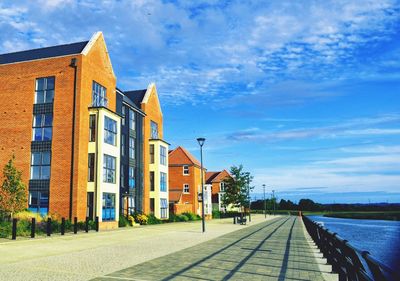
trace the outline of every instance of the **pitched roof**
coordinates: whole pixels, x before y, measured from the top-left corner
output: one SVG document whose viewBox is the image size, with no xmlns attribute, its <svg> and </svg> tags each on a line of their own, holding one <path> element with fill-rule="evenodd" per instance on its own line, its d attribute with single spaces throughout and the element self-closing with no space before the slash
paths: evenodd
<svg viewBox="0 0 400 281">
<path fill-rule="evenodd" d="M 217 172 L 207 172 L 206 175 L 206 184 L 210 184 L 212 183 L 219 182 L 223 181 L 226 177 L 231 177 L 229 173 L 224 169 L 224 170 Z"/>
<path fill-rule="evenodd" d="M 141 106 L 141 104 L 146 93 L 147 89 L 143 89 L 141 90 L 125 91 L 124 93 L 139 109 Z"/>
<path fill-rule="evenodd" d="M 169 164 L 175 165 L 192 164 L 199 166 L 201 165 L 199 161 L 191 154 L 184 148 L 180 146 L 178 146 L 178 147 L 170 152 L 169 153 Z"/>
<path fill-rule="evenodd" d="M 183 192 L 182 189 L 173 189 L 171 190 L 170 188 L 169 193 L 169 201 L 172 202 L 178 202 L 182 199 L 181 198 Z"/>
<path fill-rule="evenodd" d="M 6 64 L 27 61 L 47 58 L 54 57 L 64 56 L 76 54 L 80 54 L 84 49 L 89 42 L 90 41 L 85 41 L 69 44 L 60 45 L 42 48 L 23 51 L 3 54 L 0 55 L 0 64 Z"/>
</svg>

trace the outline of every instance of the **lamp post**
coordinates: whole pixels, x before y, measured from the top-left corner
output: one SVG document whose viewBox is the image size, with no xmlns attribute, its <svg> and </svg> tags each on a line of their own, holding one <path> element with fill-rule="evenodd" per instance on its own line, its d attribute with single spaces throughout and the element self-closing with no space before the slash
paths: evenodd
<svg viewBox="0 0 400 281">
<path fill-rule="evenodd" d="M 275 190 L 272 190 L 273 204 L 273 210 L 274 212 L 273 213 L 275 217 Z"/>
<path fill-rule="evenodd" d="M 266 185 L 265 184 L 261 185 L 263 186 L 264 200 L 264 213 L 266 219 L 266 204 L 265 191 Z"/>
<path fill-rule="evenodd" d="M 198 144 L 200 145 L 201 163 L 201 186 L 202 196 L 201 194 L 202 202 L 202 231 L 204 234 L 205 230 L 205 219 L 204 202 L 204 192 L 203 175 L 203 163 L 202 152 L 202 148 L 204 144 L 205 140 L 205 138 L 197 138 Z"/>
<path fill-rule="evenodd" d="M 251 222 L 251 204 L 250 189 L 250 181 L 248 177 L 247 181 L 248 193 L 249 207 L 248 205 L 249 209 L 249 222 Z"/>
</svg>

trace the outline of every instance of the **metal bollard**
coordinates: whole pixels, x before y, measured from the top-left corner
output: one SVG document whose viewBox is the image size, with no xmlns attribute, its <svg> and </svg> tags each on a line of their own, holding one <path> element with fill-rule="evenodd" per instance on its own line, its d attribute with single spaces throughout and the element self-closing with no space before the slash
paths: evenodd
<svg viewBox="0 0 400 281">
<path fill-rule="evenodd" d="M 100 217 L 96 216 L 95 221 L 96 232 L 100 231 L 99 230 L 99 218 Z"/>
<path fill-rule="evenodd" d="M 46 228 L 47 236 L 51 236 L 51 218 L 48 218 Z"/>
<path fill-rule="evenodd" d="M 85 232 L 88 233 L 89 229 L 89 217 L 86 217 L 85 224 Z"/>
<path fill-rule="evenodd" d="M 61 235 L 64 235 L 65 233 L 65 219 L 63 216 L 61 224 Z"/>
<path fill-rule="evenodd" d="M 233 216 L 233 224 L 236 224 L 236 216 Z"/>
<path fill-rule="evenodd" d="M 14 218 L 12 224 L 12 240 L 16 240 L 17 228 L 17 220 L 18 219 Z"/>
<path fill-rule="evenodd" d="M 78 217 L 74 217 L 74 234 L 77 234 L 77 230 L 78 226 L 77 223 L 78 225 L 77 218 Z"/>
<path fill-rule="evenodd" d="M 37 219 L 33 218 L 31 220 L 31 238 L 35 238 L 35 234 L 36 220 Z"/>
</svg>

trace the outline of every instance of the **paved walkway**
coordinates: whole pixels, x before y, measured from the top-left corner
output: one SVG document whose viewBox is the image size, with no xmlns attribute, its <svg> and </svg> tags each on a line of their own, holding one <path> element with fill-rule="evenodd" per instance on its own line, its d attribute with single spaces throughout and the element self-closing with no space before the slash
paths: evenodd
<svg viewBox="0 0 400 281">
<path fill-rule="evenodd" d="M 281 217 L 234 232 L 177 252 L 94 279 L 98 281 L 109 280 L 253 280 L 309 280 L 318 281 L 324 279 L 313 250 L 306 238 L 301 220 L 297 217 Z"/>
<path fill-rule="evenodd" d="M 249 228 L 257 224 L 275 218 L 268 215 L 266 220 L 263 215 L 252 215 L 252 221 L 248 226 L 234 225 L 231 219 L 212 220 L 206 222 L 206 233 L 201 233 L 201 222 L 173 223 L 115 230 L 116 231 L 71 234 L 63 236 L 53 234 L 50 238 L 26 239 L 19 238 L 15 241 L 0 239 L 0 280 L 24 281 L 29 280 L 88 280 L 164 256 L 204 242 L 234 231 Z"/>
</svg>

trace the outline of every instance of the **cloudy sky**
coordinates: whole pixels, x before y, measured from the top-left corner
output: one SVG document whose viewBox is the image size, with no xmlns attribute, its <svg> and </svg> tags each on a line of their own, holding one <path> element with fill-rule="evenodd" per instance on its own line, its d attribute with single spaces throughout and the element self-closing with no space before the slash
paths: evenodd
<svg viewBox="0 0 400 281">
<path fill-rule="evenodd" d="M 128 90 L 145 88 L 152 81 L 156 82 L 163 108 L 165 123 L 165 138 L 173 146 L 182 145 L 198 156 L 197 136 L 206 136 L 204 159 L 208 170 L 218 170 L 242 163 L 254 176 L 255 196 L 260 196 L 262 184 L 266 184 L 268 193 L 275 188 L 278 197 L 295 200 L 310 198 L 320 202 L 400 202 L 400 1 L 381 0 L 339 1 L 143 1 L 101 1 L 40 0 L 34 1 L 0 1 L 0 53 L 3 53 L 87 40 L 98 30 L 104 33 L 120 89 Z"/>
</svg>

